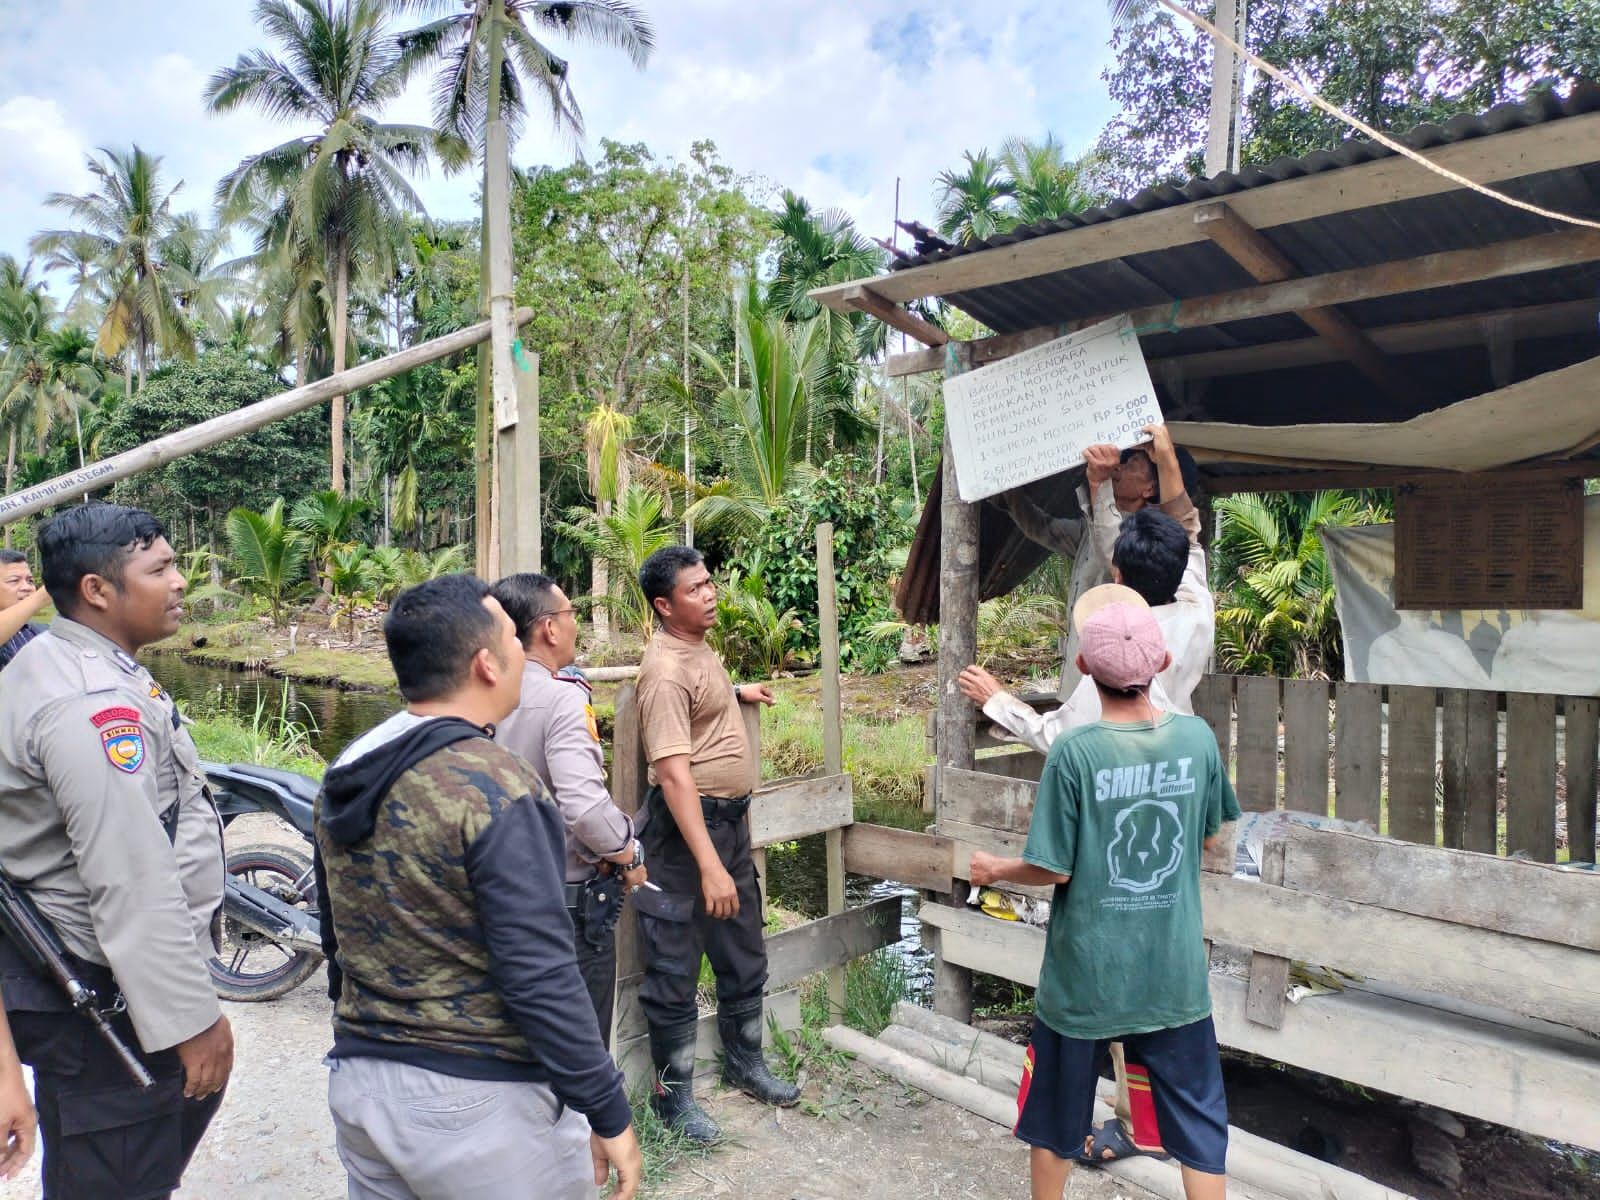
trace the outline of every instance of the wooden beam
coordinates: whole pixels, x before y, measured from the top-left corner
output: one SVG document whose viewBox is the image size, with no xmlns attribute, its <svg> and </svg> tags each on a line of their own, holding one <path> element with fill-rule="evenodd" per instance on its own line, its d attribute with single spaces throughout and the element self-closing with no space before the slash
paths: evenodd
<svg viewBox="0 0 1600 1200">
<path fill-rule="evenodd" d="M 777 990 L 818 972 L 841 966 L 900 940 L 903 897 L 893 896 L 837 914 L 824 917 L 769 935 L 765 941 L 768 959 L 768 990 Z"/>
<path fill-rule="evenodd" d="M 972 253 L 957 254 L 943 261 L 813 291 L 811 295 L 822 304 L 846 312 L 850 307 L 844 298 L 850 288 L 868 283 L 878 295 L 896 304 L 933 296 L 942 296 L 1202 241 L 1205 236 L 1194 224 L 1193 212 L 1208 200 L 1137 214 Z M 1258 230 L 1455 190 L 1459 186 L 1401 156 L 1394 156 L 1246 190 L 1230 197 L 1230 203 L 1245 221 Z M 1469 139 L 1427 153 L 1429 159 L 1480 182 L 1491 183 L 1594 162 L 1600 139 L 1600 114 L 1584 114 L 1491 136 Z"/>
<path fill-rule="evenodd" d="M 485 321 L 394 353 L 173 432 L 51 480 L 0 498 L 0 524 L 12 522 L 111 484 L 260 428 L 291 415 L 478 345 L 491 337 L 491 322 Z M 534 315 L 531 308 L 520 308 L 510 318 L 517 327 L 526 324 Z"/>
<path fill-rule="evenodd" d="M 1361 834 L 1288 825 L 1280 839 L 1267 844 L 1286 846 L 1282 884 L 1287 888 L 1459 924 L 1600 952 L 1600 888 L 1592 876 L 1536 862 L 1400 842 Z"/>
<path fill-rule="evenodd" d="M 1282 1029 L 1269 1029 L 1246 1018 L 1247 984 L 1241 979 L 1213 971 L 1211 989 L 1217 1038 L 1222 1045 L 1556 1141 L 1594 1145 L 1600 1141 L 1594 1117 L 1594 1097 L 1600 1094 L 1600 1050 L 1390 996 L 1354 990 L 1289 1006 Z"/>
<path fill-rule="evenodd" d="M 867 314 L 931 347 L 943 346 L 950 341 L 948 333 L 917 315 L 884 298 L 865 285 L 856 285 L 842 293 L 842 299 L 847 308 Z"/>
<path fill-rule="evenodd" d="M 911 887 L 948 893 L 954 874 L 954 844 L 949 838 L 873 824 L 855 823 L 844 829 L 842 837 L 844 864 L 848 872 L 898 882 Z"/>
<path fill-rule="evenodd" d="M 1504 322 L 1515 340 L 1590 332 L 1595 327 L 1597 306 L 1592 298 L 1398 324 L 1366 330 L 1365 335 L 1381 350 L 1394 356 L 1482 345 L 1486 321 Z M 1186 381 L 1295 368 L 1342 360 L 1344 356 L 1321 336 L 1148 359 L 1150 366 L 1180 371 Z M 999 335 L 966 344 L 975 366 L 989 363 L 1057 337 L 1057 327 L 1044 327 L 1019 334 Z M 918 350 L 888 357 L 887 370 L 891 378 L 943 370 L 944 351 Z"/>
<path fill-rule="evenodd" d="M 824 832 L 850 824 L 853 819 L 852 780 L 848 774 L 816 778 L 771 782 L 763 785 L 753 796 L 750 812 L 752 846 L 759 848 Z"/>
<path fill-rule="evenodd" d="M 1295 279 L 1303 275 L 1285 255 L 1259 231 L 1243 220 L 1225 201 L 1202 205 L 1194 214 L 1195 223 L 1221 249 L 1261 284 Z M 1301 311 L 1297 315 L 1391 398 L 1406 405 L 1413 401 L 1417 389 L 1352 320 L 1336 307 L 1322 307 Z"/>
<path fill-rule="evenodd" d="M 1205 475 L 1206 491 L 1212 495 L 1333 489 L 1390 488 L 1436 476 L 1448 476 L 1452 473 L 1412 468 L 1346 467 L 1312 469 L 1296 472 L 1269 472 L 1251 475 Z M 1554 478 L 1600 478 L 1600 457 L 1570 461 L 1507 466 L 1492 473 L 1517 482 Z"/>
<path fill-rule="evenodd" d="M 1201 875 L 1201 889 L 1205 936 L 1215 941 L 1337 968 L 1383 982 L 1404 985 L 1600 1034 L 1600 1011 L 1593 999 L 1600 991 L 1600 954 L 1351 902 L 1215 875 Z"/>
</svg>

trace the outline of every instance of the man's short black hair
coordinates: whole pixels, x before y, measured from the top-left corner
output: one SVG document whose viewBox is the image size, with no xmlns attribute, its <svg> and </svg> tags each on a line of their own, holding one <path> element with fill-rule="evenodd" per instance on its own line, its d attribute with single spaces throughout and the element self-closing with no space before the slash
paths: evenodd
<svg viewBox="0 0 1600 1200">
<path fill-rule="evenodd" d="M 70 619 L 79 607 L 79 584 L 86 575 L 98 575 L 120 589 L 126 561 L 135 552 L 146 549 L 167 534 L 161 522 L 146 510 L 114 504 L 93 503 L 66 509 L 38 529 L 37 542 L 40 555 L 42 581 L 58 613 Z"/>
<path fill-rule="evenodd" d="M 397 595 L 384 621 L 385 644 L 402 694 L 408 702 L 426 702 L 451 695 L 465 682 L 477 652 L 493 645 L 496 623 L 483 601 L 491 590 L 480 578 L 464 574 L 450 574 L 418 584 Z"/>
<path fill-rule="evenodd" d="M 544 574 L 526 572 L 503 577 L 490 588 L 490 592 L 501 605 L 516 626 L 517 635 L 525 649 L 531 644 L 534 626 L 537 621 L 552 611 L 552 594 L 556 586 L 555 581 Z"/>
<path fill-rule="evenodd" d="M 697 550 L 689 546 L 675 545 L 661 548 L 649 556 L 641 567 L 639 573 L 639 585 L 648 603 L 655 612 L 655 601 L 659 598 L 669 599 L 681 572 L 704 563 L 704 556 Z"/>
<path fill-rule="evenodd" d="M 1135 591 L 1152 607 L 1172 603 L 1189 555 L 1189 538 L 1183 527 L 1177 520 L 1156 508 L 1147 507 L 1125 518 L 1113 549 L 1113 564 L 1121 574 L 1121 582 Z"/>
<path fill-rule="evenodd" d="M 0 548 L 0 565 L 27 564 L 29 560 L 25 552 L 9 548 Z"/>
</svg>

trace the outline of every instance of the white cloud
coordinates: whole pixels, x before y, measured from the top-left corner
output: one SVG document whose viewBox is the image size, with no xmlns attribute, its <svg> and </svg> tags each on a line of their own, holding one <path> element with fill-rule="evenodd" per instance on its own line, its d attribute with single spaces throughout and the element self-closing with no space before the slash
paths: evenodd
<svg viewBox="0 0 1600 1200">
<path fill-rule="evenodd" d="M 54 100 L 20 94 L 0 103 L 0 159 L 7 167 L 0 179 L 0 213 L 16 207 L 31 207 L 36 198 L 55 190 L 72 191 L 82 186 L 90 177 L 84 165 L 83 141 Z M 21 236 L 23 240 L 34 231 L 29 229 Z M 14 247 L 20 255 L 24 247 Z"/>
<path fill-rule="evenodd" d="M 1088 146 L 1111 110 L 1098 74 L 1109 57 L 1103 5 L 978 6 L 956 0 L 645 0 L 658 43 L 649 68 L 640 73 L 615 49 L 562 44 L 588 123 L 585 153 L 596 154 L 601 137 L 646 142 L 658 155 L 685 158 L 693 141 L 710 138 L 732 168 L 802 192 L 816 207 L 843 207 L 867 233 L 890 234 L 897 177 L 902 185 L 901 216 L 931 219 L 933 176 L 968 149 L 995 148 L 1008 135 L 1055 132 L 1072 150 Z M 262 40 L 241 0 L 170 0 L 162 6 L 69 2 L 30 7 L 0 51 L 0 250 L 22 252 L 31 233 L 53 219 L 40 203 L 45 192 L 82 188 L 84 152 L 93 146 L 138 143 L 162 156 L 170 178 L 184 178 L 183 207 L 206 208 L 217 178 L 246 155 L 301 132 L 242 110 L 222 117 L 206 114 L 200 93 L 209 74 Z M 418 181 L 418 192 L 435 216 L 470 216 L 474 182 L 433 176 Z M 520 164 L 570 162 L 573 147 L 532 120 L 515 156 Z M 386 118 L 425 123 L 429 114 L 426 84 L 420 80 Z"/>
</svg>

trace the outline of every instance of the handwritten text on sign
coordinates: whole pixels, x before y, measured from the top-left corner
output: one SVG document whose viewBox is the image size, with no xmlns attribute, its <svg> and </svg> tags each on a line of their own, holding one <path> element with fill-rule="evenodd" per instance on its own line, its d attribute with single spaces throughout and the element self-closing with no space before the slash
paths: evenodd
<svg viewBox="0 0 1600 1200">
<path fill-rule="evenodd" d="M 1124 315 L 945 381 L 944 392 L 961 499 L 971 502 L 1081 464 L 1087 446 L 1108 443 L 1124 448 L 1149 440 L 1140 429 L 1163 420 L 1144 358 L 1128 317 Z"/>
</svg>

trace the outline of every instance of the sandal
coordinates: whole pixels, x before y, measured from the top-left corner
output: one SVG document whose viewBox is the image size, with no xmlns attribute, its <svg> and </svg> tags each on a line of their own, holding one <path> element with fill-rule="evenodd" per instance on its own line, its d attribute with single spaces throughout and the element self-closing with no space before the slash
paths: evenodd
<svg viewBox="0 0 1600 1200">
<path fill-rule="evenodd" d="M 1077 1161 L 1091 1165 L 1097 1165 L 1134 1157 L 1146 1156 L 1164 1160 L 1171 1156 L 1163 1150 L 1143 1150 L 1132 1142 L 1123 1129 L 1120 1120 L 1113 1117 L 1093 1127 L 1086 1148 L 1077 1155 Z"/>
</svg>

